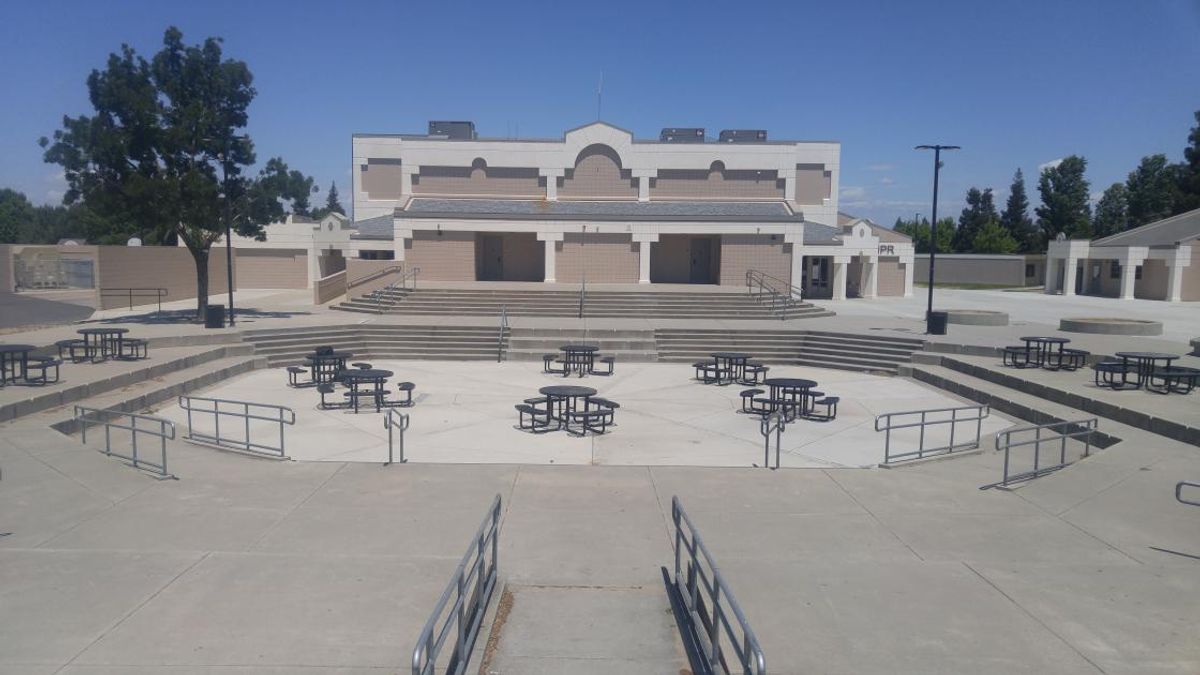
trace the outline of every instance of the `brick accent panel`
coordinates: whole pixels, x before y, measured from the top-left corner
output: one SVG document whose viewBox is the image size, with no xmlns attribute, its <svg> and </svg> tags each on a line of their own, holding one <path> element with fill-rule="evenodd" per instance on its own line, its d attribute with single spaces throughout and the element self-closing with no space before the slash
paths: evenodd
<svg viewBox="0 0 1200 675">
<path fill-rule="evenodd" d="M 602 145 L 593 145 L 586 148 L 581 152 L 574 169 L 568 170 L 558 189 L 558 198 L 606 198 L 637 199 L 638 194 L 637 182 L 633 179 L 630 171 L 621 169 L 618 156 L 612 149 Z"/>
<path fill-rule="evenodd" d="M 556 264 L 556 281 L 563 283 L 578 283 L 582 281 L 585 268 L 587 281 L 593 283 L 637 283 L 639 273 L 639 247 L 628 234 L 609 234 L 587 233 L 585 241 L 581 233 L 566 233 L 562 242 L 557 243 Z"/>
<path fill-rule="evenodd" d="M 365 166 L 360 166 L 360 183 L 362 190 L 366 192 L 369 199 L 400 199 L 402 191 L 401 165 L 399 159 L 369 159 Z"/>
<path fill-rule="evenodd" d="M 419 267 L 418 282 L 422 279 L 436 281 L 473 281 L 476 277 L 475 233 L 443 231 L 440 235 L 432 231 L 415 231 L 413 238 L 406 241 L 405 261 L 406 265 Z"/>
<path fill-rule="evenodd" d="M 791 273 L 791 245 L 783 243 L 783 236 L 777 236 L 773 241 L 771 235 L 722 235 L 720 239 L 720 285 L 744 285 L 747 270 L 754 269 L 789 282 Z"/>
<path fill-rule="evenodd" d="M 716 170 L 659 170 L 657 178 L 651 180 L 651 199 L 685 198 L 690 199 L 785 199 L 784 181 L 778 178 L 777 171 Z"/>
<path fill-rule="evenodd" d="M 238 285 L 245 289 L 301 289 L 308 288 L 307 251 L 303 249 L 267 249 L 247 248 L 236 250 L 235 269 Z"/>
<path fill-rule="evenodd" d="M 823 199 L 831 196 L 831 173 L 825 170 L 824 164 L 797 164 L 796 168 L 795 191 L 795 200 L 801 204 L 813 204 L 818 205 L 822 203 Z"/>
<path fill-rule="evenodd" d="M 413 193 L 424 195 L 492 195 L 539 198 L 545 195 L 545 188 L 540 183 L 537 168 L 486 167 L 482 166 L 468 167 L 422 166 L 419 174 L 413 177 Z"/>
<path fill-rule="evenodd" d="M 1182 270 L 1183 277 L 1181 281 L 1181 300 L 1186 301 L 1195 301 L 1200 300 L 1200 242 L 1194 241 L 1191 243 L 1192 253 L 1192 257 L 1190 265 Z"/>
<path fill-rule="evenodd" d="M 880 259 L 878 264 L 877 281 L 877 295 L 881 297 L 896 297 L 903 296 L 905 271 L 904 266 L 899 260 L 892 260 Z"/>
</svg>

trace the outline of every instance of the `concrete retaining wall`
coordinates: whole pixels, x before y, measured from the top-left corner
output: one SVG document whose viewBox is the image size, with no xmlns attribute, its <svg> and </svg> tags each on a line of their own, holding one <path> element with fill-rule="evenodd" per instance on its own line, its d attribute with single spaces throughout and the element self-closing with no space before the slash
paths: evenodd
<svg viewBox="0 0 1200 675">
<path fill-rule="evenodd" d="M 958 284 L 982 284 L 1012 287 L 1035 286 L 1044 282 L 1044 256 L 951 254 L 938 254 L 935 269 L 935 283 Z M 915 256 L 914 281 L 921 283 L 928 281 L 928 254 L 919 254 Z M 1034 265 L 1034 276 L 1026 277 L 1026 265 Z"/>
<path fill-rule="evenodd" d="M 163 301 L 177 301 L 196 297 L 196 267 L 192 256 L 186 248 L 165 246 L 97 246 L 95 276 L 97 289 L 144 288 L 165 288 L 168 294 Z M 227 292 L 226 249 L 213 247 L 209 255 L 208 265 L 209 283 L 208 292 L 210 296 Z M 98 309 L 128 306 L 128 297 L 102 297 L 98 303 Z M 157 300 L 152 297 L 134 298 L 134 305 L 156 304 Z M 237 287 L 236 271 L 238 251 L 234 248 L 234 291 Z"/>
<path fill-rule="evenodd" d="M 307 251 L 303 249 L 277 249 L 235 248 L 236 255 L 235 262 L 236 283 L 240 288 L 267 289 L 302 289 L 308 287 L 307 266 Z M 220 254 L 225 254 L 221 249 Z"/>
</svg>

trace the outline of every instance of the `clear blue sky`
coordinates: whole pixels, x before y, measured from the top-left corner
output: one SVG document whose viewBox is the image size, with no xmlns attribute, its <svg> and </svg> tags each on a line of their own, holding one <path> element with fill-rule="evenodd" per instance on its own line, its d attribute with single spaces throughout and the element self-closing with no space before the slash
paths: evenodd
<svg viewBox="0 0 1200 675">
<path fill-rule="evenodd" d="M 55 166 L 43 164 L 36 139 L 57 129 L 62 115 L 89 112 L 84 78 L 125 41 L 147 56 L 157 50 L 165 27 L 177 24 L 190 44 L 212 35 L 224 37 L 227 56 L 246 60 L 257 80 L 250 130 L 262 159 L 276 155 L 317 179 L 323 190 L 335 179 L 349 207 L 350 139 L 353 132 L 423 132 L 427 119 L 472 119 L 483 135 L 559 137 L 564 130 L 595 119 L 597 79 L 604 72 L 603 118 L 643 137 L 655 137 L 662 126 L 767 128 L 773 137 L 842 141 L 842 209 L 890 225 L 897 215 L 929 212 L 931 158 L 911 148 L 920 143 L 956 143 L 965 148 L 949 157 L 944 171 L 942 213 L 957 214 L 967 186 L 993 186 L 1002 200 L 1014 169 L 1022 167 L 1035 204 L 1037 166 L 1071 153 L 1085 155 L 1094 194 L 1126 175 L 1143 155 L 1161 152 L 1178 161 L 1200 99 L 1200 1 L 888 2 L 595 3 L 553 2 L 233 2 L 4 0 L 0 36 L 0 185 L 22 190 L 36 203 L 57 201 L 64 187 Z"/>
</svg>

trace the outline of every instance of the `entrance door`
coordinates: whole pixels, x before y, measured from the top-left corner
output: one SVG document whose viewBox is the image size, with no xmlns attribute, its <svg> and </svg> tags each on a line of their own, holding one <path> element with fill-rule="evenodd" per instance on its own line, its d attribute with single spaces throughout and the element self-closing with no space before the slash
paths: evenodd
<svg viewBox="0 0 1200 675">
<path fill-rule="evenodd" d="M 712 240 L 707 238 L 693 238 L 690 243 L 691 260 L 690 265 L 689 282 L 699 284 L 711 283 Z"/>
<path fill-rule="evenodd" d="M 489 281 L 503 279 L 503 237 L 498 235 L 482 235 L 482 256 L 480 274 L 480 280 Z"/>
<path fill-rule="evenodd" d="M 806 290 L 809 297 L 827 298 L 831 296 L 829 284 L 829 257 L 823 256 L 806 258 L 808 274 L 806 276 L 807 286 Z"/>
<path fill-rule="evenodd" d="M 1075 292 L 1077 295 L 1083 293 L 1083 280 L 1084 278 L 1083 265 L 1077 264 L 1075 266 L 1075 278 L 1074 282 Z"/>
</svg>

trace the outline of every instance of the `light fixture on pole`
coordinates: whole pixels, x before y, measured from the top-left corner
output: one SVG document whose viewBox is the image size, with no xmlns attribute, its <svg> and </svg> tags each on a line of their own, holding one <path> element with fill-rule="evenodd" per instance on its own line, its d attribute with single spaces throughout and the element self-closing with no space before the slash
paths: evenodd
<svg viewBox="0 0 1200 675">
<path fill-rule="evenodd" d="M 929 262 L 927 312 L 926 312 L 927 332 L 933 308 L 934 274 L 937 245 L 936 233 L 939 177 L 941 165 L 940 155 L 943 150 L 958 150 L 961 146 L 936 144 L 934 145 L 919 145 L 914 149 L 925 150 L 934 150 L 934 171 L 932 212 L 929 240 L 930 257 Z"/>
</svg>

